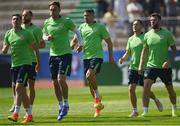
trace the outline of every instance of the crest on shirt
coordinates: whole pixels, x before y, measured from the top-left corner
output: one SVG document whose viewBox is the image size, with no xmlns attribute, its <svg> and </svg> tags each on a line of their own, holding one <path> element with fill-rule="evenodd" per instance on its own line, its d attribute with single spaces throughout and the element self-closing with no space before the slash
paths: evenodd
<svg viewBox="0 0 180 126">
<path fill-rule="evenodd" d="M 63 29 L 64 25 L 65 24 L 59 24 L 59 28 L 62 29 Z"/>
</svg>

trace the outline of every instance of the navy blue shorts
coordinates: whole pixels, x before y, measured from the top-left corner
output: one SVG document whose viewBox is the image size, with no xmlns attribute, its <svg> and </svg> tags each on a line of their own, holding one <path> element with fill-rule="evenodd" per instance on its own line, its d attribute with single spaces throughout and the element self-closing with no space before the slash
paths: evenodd
<svg viewBox="0 0 180 126">
<path fill-rule="evenodd" d="M 157 78 L 158 76 L 164 84 L 168 85 L 172 85 L 172 69 L 171 68 L 167 69 L 164 69 L 152 68 L 149 67 L 145 69 L 145 71 L 144 75 L 145 79 L 150 79 L 154 81 L 155 83 Z"/>
<path fill-rule="evenodd" d="M 128 72 L 128 76 L 129 80 L 128 84 L 134 84 L 142 86 L 144 85 L 144 76 L 137 73 L 139 72 L 135 70 L 129 70 Z"/>
<path fill-rule="evenodd" d="M 91 69 L 95 70 L 96 74 L 100 72 L 101 64 L 103 63 L 103 59 L 101 58 L 93 58 L 91 59 L 85 59 L 83 63 L 84 63 L 84 74 L 87 74 L 85 73 L 89 70 L 87 69 Z"/>
<path fill-rule="evenodd" d="M 31 68 L 31 65 L 24 65 L 20 66 L 11 68 L 11 75 L 14 86 L 17 82 L 18 83 L 22 84 L 27 85 L 28 76 Z"/>
<path fill-rule="evenodd" d="M 57 75 L 59 74 L 63 75 L 70 76 L 71 72 L 71 66 L 72 58 L 72 54 L 64 54 L 66 55 L 58 56 L 51 56 L 49 60 L 49 66 L 51 74 L 51 79 L 57 79 Z"/>
<path fill-rule="evenodd" d="M 32 62 L 32 64 L 28 78 L 28 79 L 32 80 L 36 80 L 37 72 L 36 73 L 35 68 L 37 63 L 36 62 Z"/>
</svg>

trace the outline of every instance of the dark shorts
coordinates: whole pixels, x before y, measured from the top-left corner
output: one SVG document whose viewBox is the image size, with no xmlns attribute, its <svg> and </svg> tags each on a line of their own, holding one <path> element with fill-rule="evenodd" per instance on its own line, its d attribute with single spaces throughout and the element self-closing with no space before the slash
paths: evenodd
<svg viewBox="0 0 180 126">
<path fill-rule="evenodd" d="M 32 80 L 36 80 L 37 72 L 36 73 L 35 68 L 37 63 L 36 62 L 32 62 L 32 64 L 28 78 L 28 79 Z"/>
<path fill-rule="evenodd" d="M 24 65 L 20 66 L 11 68 L 11 75 L 14 86 L 17 82 L 18 83 L 26 85 L 27 84 L 28 76 L 29 73 L 31 68 L 31 65 Z"/>
<path fill-rule="evenodd" d="M 128 77 L 129 81 L 128 84 L 131 85 L 129 84 L 134 84 L 142 86 L 144 85 L 144 76 L 137 73 L 139 72 L 135 70 L 129 70 L 128 73 Z"/>
<path fill-rule="evenodd" d="M 158 76 L 164 84 L 168 85 L 172 85 L 172 69 L 171 68 L 167 69 L 163 69 L 153 68 L 149 68 L 149 67 L 145 69 L 145 71 L 144 75 L 145 79 L 150 79 L 154 81 L 155 83 L 157 78 Z"/>
<path fill-rule="evenodd" d="M 103 59 L 99 58 L 94 58 L 90 59 L 85 59 L 83 63 L 84 63 L 84 74 L 87 74 L 85 73 L 89 70 L 87 69 L 91 69 L 95 70 L 96 74 L 100 72 L 101 66 L 102 62 L 103 64 Z"/>
<path fill-rule="evenodd" d="M 66 55 L 58 56 L 51 56 L 49 60 L 49 66 L 51 74 L 51 79 L 57 79 L 57 75 L 59 74 L 63 75 L 70 76 L 71 72 L 71 66 L 72 58 L 72 54 L 64 54 Z"/>
</svg>

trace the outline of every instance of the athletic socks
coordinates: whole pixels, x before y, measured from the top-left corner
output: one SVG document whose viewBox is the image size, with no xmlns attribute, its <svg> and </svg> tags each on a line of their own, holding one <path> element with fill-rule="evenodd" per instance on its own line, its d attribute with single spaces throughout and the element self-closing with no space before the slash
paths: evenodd
<svg viewBox="0 0 180 126">
<path fill-rule="evenodd" d="M 97 88 L 96 90 L 94 90 L 95 97 L 99 97 L 99 95 L 100 97 L 99 92 Z"/>
<path fill-rule="evenodd" d="M 20 106 L 16 105 L 15 106 L 15 110 L 14 111 L 15 113 L 19 113 L 20 110 Z"/>
</svg>

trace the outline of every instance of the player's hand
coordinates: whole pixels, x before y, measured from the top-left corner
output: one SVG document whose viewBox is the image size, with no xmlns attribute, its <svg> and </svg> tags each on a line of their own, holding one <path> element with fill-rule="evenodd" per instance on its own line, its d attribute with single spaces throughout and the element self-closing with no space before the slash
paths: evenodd
<svg viewBox="0 0 180 126">
<path fill-rule="evenodd" d="M 120 58 L 119 61 L 120 65 L 121 64 L 124 62 L 123 58 Z"/>
<path fill-rule="evenodd" d="M 162 68 L 164 69 L 168 69 L 169 68 L 171 63 L 170 64 L 170 60 L 167 60 L 163 63 Z"/>
<path fill-rule="evenodd" d="M 140 65 L 138 69 L 138 74 L 141 75 L 143 75 L 143 69 Z"/>
<path fill-rule="evenodd" d="M 40 64 L 38 62 L 35 67 L 35 71 L 38 72 L 39 72 L 40 68 Z"/>
<path fill-rule="evenodd" d="M 48 42 L 49 41 L 53 39 L 53 36 L 52 35 L 48 35 L 47 38 Z"/>
<path fill-rule="evenodd" d="M 139 75 L 143 75 L 143 70 L 141 69 L 142 70 L 138 69 L 138 73 Z"/>
<path fill-rule="evenodd" d="M 82 51 L 83 47 L 84 46 L 78 46 L 76 50 L 77 53 L 78 51 L 78 53 Z"/>
<path fill-rule="evenodd" d="M 46 45 L 45 41 L 43 39 L 41 42 L 40 40 L 39 47 L 40 48 L 44 48 Z"/>
</svg>

